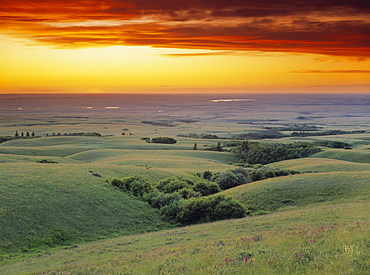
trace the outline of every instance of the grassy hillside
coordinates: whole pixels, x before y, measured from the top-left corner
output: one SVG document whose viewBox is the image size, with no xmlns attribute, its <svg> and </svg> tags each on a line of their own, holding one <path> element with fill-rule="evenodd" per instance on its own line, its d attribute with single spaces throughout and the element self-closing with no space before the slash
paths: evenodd
<svg viewBox="0 0 370 275">
<path fill-rule="evenodd" d="M 354 150 L 334 149 L 328 149 L 324 151 L 314 155 L 315 158 L 325 158 L 341 160 L 360 163 L 370 163 L 370 153 L 369 151 L 361 150 Z"/>
<path fill-rule="evenodd" d="M 231 169 L 229 163 L 236 161 L 234 154 L 223 152 L 202 151 L 203 147 L 217 144 L 217 140 L 200 140 L 180 137 L 175 145 L 147 143 L 136 136 L 98 137 L 65 137 L 64 136 L 11 141 L 0 144 L 0 274 L 222 274 L 365 274 L 370 268 L 370 243 L 370 161 L 367 149 L 347 150 L 328 149 L 310 158 L 284 161 L 267 165 L 273 168 L 321 172 L 294 175 L 264 180 L 244 185 L 222 192 L 237 199 L 255 214 L 271 214 L 235 220 L 186 227 L 145 234 L 144 232 L 168 229 L 171 225 L 162 221 L 157 210 L 115 189 L 106 183 L 106 179 L 115 177 L 142 176 L 154 181 L 177 175 L 189 176 L 207 170 L 215 172 Z M 45 158 L 58 162 L 54 164 L 35 163 Z M 199 151 L 191 150 L 196 141 Z M 106 237 L 129 235 L 110 239 Z M 106 239 L 87 243 L 102 238 Z"/>
<path fill-rule="evenodd" d="M 348 172 L 355 171 L 370 171 L 370 164 L 364 163 L 358 163 L 341 160 L 332 159 L 324 158 L 305 158 L 301 159 L 296 159 L 284 161 L 273 163 L 266 166 L 273 168 L 282 169 L 294 170 L 302 172 L 311 171 L 327 172 L 334 171 L 350 171 Z"/>
<path fill-rule="evenodd" d="M 0 251 L 6 252 L 19 251 L 26 251 L 34 247 L 72 243 L 77 241 L 94 239 L 115 234 L 130 234 L 166 228 L 167 224 L 161 221 L 159 213 L 147 205 L 128 196 L 105 183 L 104 179 L 93 175 L 94 171 L 85 166 L 58 164 L 37 164 L 13 163 L 0 165 L 0 194 L 1 199 L 0 224 L 1 231 L 0 238 Z"/>
<path fill-rule="evenodd" d="M 163 222 L 158 212 L 145 204 L 116 190 L 106 183 L 106 179 L 115 177 L 142 176 L 154 181 L 177 175 L 185 175 L 190 176 L 197 172 L 202 172 L 206 170 L 222 171 L 231 167 L 227 164 L 235 158 L 231 153 L 185 150 L 186 146 L 178 146 L 149 144 L 138 138 L 65 137 L 61 136 L 44 138 L 15 140 L 0 144 L 0 229 L 0 252 L 25 251 L 37 247 L 58 245 L 96 239 L 117 234 L 130 234 L 168 228 L 169 224 Z M 35 163 L 42 159 L 49 159 L 58 163 Z"/>
<path fill-rule="evenodd" d="M 277 210 L 289 206 L 305 207 L 314 204 L 325 202 L 337 203 L 338 201 L 349 200 L 369 200 L 370 196 L 370 172 L 366 171 L 362 172 L 334 172 L 292 175 L 285 177 L 274 178 L 247 184 L 230 189 L 223 192 L 237 199 L 254 213 L 263 213 Z"/>
<path fill-rule="evenodd" d="M 82 274 L 86 275 L 103 274 L 183 274 L 187 275 L 202 274 L 305 274 L 332 275 L 336 274 L 368 275 L 370 251 L 370 205 L 368 200 L 356 200 L 352 202 L 330 205 L 320 205 L 303 209 L 241 219 L 211 223 L 145 234 L 115 238 L 68 247 L 64 249 L 52 249 L 32 255 L 28 258 L 15 262 L 9 262 L 0 267 L 0 274 Z"/>
</svg>

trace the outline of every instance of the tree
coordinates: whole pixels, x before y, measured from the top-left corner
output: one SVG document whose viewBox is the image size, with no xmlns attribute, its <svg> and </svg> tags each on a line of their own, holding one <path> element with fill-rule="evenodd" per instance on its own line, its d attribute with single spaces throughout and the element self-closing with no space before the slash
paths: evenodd
<svg viewBox="0 0 370 275">
<path fill-rule="evenodd" d="M 223 151 L 222 147 L 220 142 L 219 141 L 216 147 L 216 151 L 221 151 L 219 152 Z"/>
<path fill-rule="evenodd" d="M 197 143 L 195 143 L 193 147 L 193 150 L 197 150 Z"/>
<path fill-rule="evenodd" d="M 15 138 L 19 138 L 19 134 L 17 130 L 16 130 L 15 134 Z"/>
<path fill-rule="evenodd" d="M 26 137 L 30 137 L 30 136 L 29 132 L 26 132 Z"/>
<path fill-rule="evenodd" d="M 35 137 L 35 132 L 32 132 L 31 136 L 34 137 Z"/>
</svg>

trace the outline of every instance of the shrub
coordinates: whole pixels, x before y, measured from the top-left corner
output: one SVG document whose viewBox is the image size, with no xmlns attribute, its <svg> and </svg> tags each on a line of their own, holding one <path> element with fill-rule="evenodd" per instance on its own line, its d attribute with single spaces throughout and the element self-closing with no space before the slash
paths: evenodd
<svg viewBox="0 0 370 275">
<path fill-rule="evenodd" d="M 246 211 L 242 204 L 236 200 L 230 197 L 226 197 L 225 195 L 212 195 L 212 196 L 197 198 L 193 198 L 182 202 L 179 206 L 179 211 L 176 216 L 176 220 L 182 224 L 185 225 L 221 220 L 226 219 L 240 218 L 246 216 Z"/>
<path fill-rule="evenodd" d="M 156 186 L 158 188 L 157 189 L 165 193 L 172 193 L 184 188 L 192 188 L 192 187 L 194 184 L 194 182 L 188 179 L 183 178 L 179 177 L 172 177 L 159 181 Z"/>
<path fill-rule="evenodd" d="M 49 159 L 41 159 L 36 161 L 38 163 L 57 163 L 59 162 Z"/>
<path fill-rule="evenodd" d="M 183 188 L 177 191 L 177 193 L 178 193 L 183 197 L 181 198 L 188 199 L 194 197 L 200 197 L 202 194 L 193 190 L 194 189 L 187 188 Z"/>
<path fill-rule="evenodd" d="M 206 170 L 208 171 L 204 171 L 203 176 L 203 178 L 207 180 L 211 180 L 213 174 L 211 173 L 213 172 Z"/>
<path fill-rule="evenodd" d="M 247 173 L 247 170 L 242 168 L 238 168 L 234 170 L 228 170 L 220 174 L 216 175 L 213 177 L 213 181 L 217 183 L 221 189 L 225 190 L 234 187 L 247 183 L 251 182 L 251 179 Z"/>
<path fill-rule="evenodd" d="M 174 139 L 169 137 L 155 137 L 157 138 L 152 138 L 151 142 L 154 143 L 160 143 L 169 144 L 173 144 L 177 143 L 177 140 Z"/>
<path fill-rule="evenodd" d="M 198 181 L 193 188 L 195 192 L 197 192 L 201 193 L 202 196 L 206 196 L 210 195 L 215 194 L 221 191 L 221 190 L 218 184 L 217 183 L 202 181 Z"/>
<path fill-rule="evenodd" d="M 153 191 L 153 188 L 150 182 L 146 179 L 142 177 L 136 176 L 129 176 L 131 177 L 126 177 L 122 179 L 115 178 L 111 180 L 111 184 L 116 187 L 124 191 L 129 192 L 135 196 L 138 197 L 143 197 L 144 194 L 149 193 Z"/>
<path fill-rule="evenodd" d="M 143 196 L 143 200 L 149 203 L 150 206 L 154 208 L 161 209 L 161 208 L 174 202 L 182 200 L 182 196 L 177 192 L 173 193 L 168 193 L 166 194 L 161 192 L 155 191 L 154 192 L 148 193 Z"/>
</svg>

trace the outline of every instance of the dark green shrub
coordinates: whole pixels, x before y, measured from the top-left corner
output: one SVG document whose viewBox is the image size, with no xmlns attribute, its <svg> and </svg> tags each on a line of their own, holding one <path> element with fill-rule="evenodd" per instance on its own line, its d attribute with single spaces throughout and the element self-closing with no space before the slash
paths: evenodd
<svg viewBox="0 0 370 275">
<path fill-rule="evenodd" d="M 159 209 L 176 201 L 182 200 L 182 196 L 177 192 L 173 193 L 164 193 L 156 191 L 157 192 L 154 192 L 148 193 L 143 196 L 143 200 L 149 203 L 149 205 L 155 208 Z"/>
<path fill-rule="evenodd" d="M 164 206 L 160 209 L 160 212 L 162 216 L 165 221 L 171 221 L 176 222 L 177 220 L 177 216 L 180 210 L 181 205 L 183 201 L 181 200 L 176 200 Z"/>
<path fill-rule="evenodd" d="M 160 143 L 169 144 L 173 144 L 177 143 L 177 140 L 174 139 L 169 137 L 155 137 L 157 138 L 152 138 L 151 142 L 154 143 Z"/>
<path fill-rule="evenodd" d="M 243 168 L 239 168 L 232 170 L 228 170 L 220 174 L 215 175 L 212 180 L 218 184 L 220 188 L 224 190 L 228 189 L 244 184 L 251 182 L 251 178 L 248 174 L 248 170 Z"/>
<path fill-rule="evenodd" d="M 204 171 L 203 176 L 203 178 L 207 180 L 211 180 L 212 176 L 213 176 L 212 172 L 207 170 L 208 171 Z"/>
<path fill-rule="evenodd" d="M 193 188 L 195 192 L 197 192 L 201 193 L 202 196 L 206 196 L 210 195 L 215 194 L 221 191 L 221 189 L 217 183 L 202 181 L 198 181 Z"/>
<path fill-rule="evenodd" d="M 226 197 L 225 195 L 213 195 L 208 197 L 194 198 L 183 201 L 179 207 L 179 211 L 176 216 L 176 220 L 182 224 L 185 225 L 221 220 L 226 219 L 240 218 L 246 216 L 246 211 L 242 204 L 236 200 L 230 197 Z"/>
<path fill-rule="evenodd" d="M 38 163 L 57 163 L 59 162 L 49 159 L 41 159 L 36 161 Z"/>
<path fill-rule="evenodd" d="M 196 192 L 192 189 L 188 188 L 183 188 L 177 191 L 177 193 L 178 193 L 183 197 L 181 198 L 188 199 L 194 197 L 200 197 L 202 194 L 198 192 Z"/>
<path fill-rule="evenodd" d="M 266 178 L 265 175 L 266 174 L 262 171 L 260 170 L 256 170 L 252 172 L 251 175 L 252 181 L 257 181 L 262 180 Z"/>
<path fill-rule="evenodd" d="M 129 176 L 131 177 L 126 177 L 121 179 L 115 178 L 111 180 L 111 184 L 116 187 L 126 192 L 130 192 L 132 194 L 137 197 L 143 197 L 144 194 L 149 193 L 153 191 L 153 187 L 150 182 L 146 179 L 142 177 L 136 176 Z"/>
<path fill-rule="evenodd" d="M 158 188 L 157 189 L 165 193 L 172 193 L 184 188 L 192 188 L 192 187 L 194 184 L 194 182 L 188 179 L 187 179 L 180 177 L 172 177 L 159 181 L 156 186 Z"/>
</svg>

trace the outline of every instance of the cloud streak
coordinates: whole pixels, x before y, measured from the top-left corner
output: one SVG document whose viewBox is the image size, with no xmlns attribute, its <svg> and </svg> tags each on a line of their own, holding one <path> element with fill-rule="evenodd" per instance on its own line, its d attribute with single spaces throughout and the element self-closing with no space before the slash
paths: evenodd
<svg viewBox="0 0 370 275">
<path fill-rule="evenodd" d="M 301 0 L 284 0 L 280 1 L 266 0 L 246 4 L 245 0 L 232 0 L 228 1 L 184 0 L 175 1 L 167 0 L 124 0 L 67 0 L 63 1 L 51 0 L 40 1 L 32 0 L 17 1 L 11 0 L 3 0 L 0 9 L 0 30 L 7 35 L 25 39 L 33 43 L 59 48 L 101 47 L 116 45 L 143 46 L 220 51 L 222 55 L 230 51 L 288 52 L 317 54 L 364 59 L 370 58 L 370 5 L 368 1 L 320 0 L 305 1 Z"/>
<path fill-rule="evenodd" d="M 326 73 L 335 74 L 346 73 L 344 74 L 352 73 L 356 74 L 360 73 L 361 74 L 365 73 L 366 74 L 370 74 L 370 70 L 299 70 L 297 71 L 292 71 L 292 73 Z"/>
</svg>

